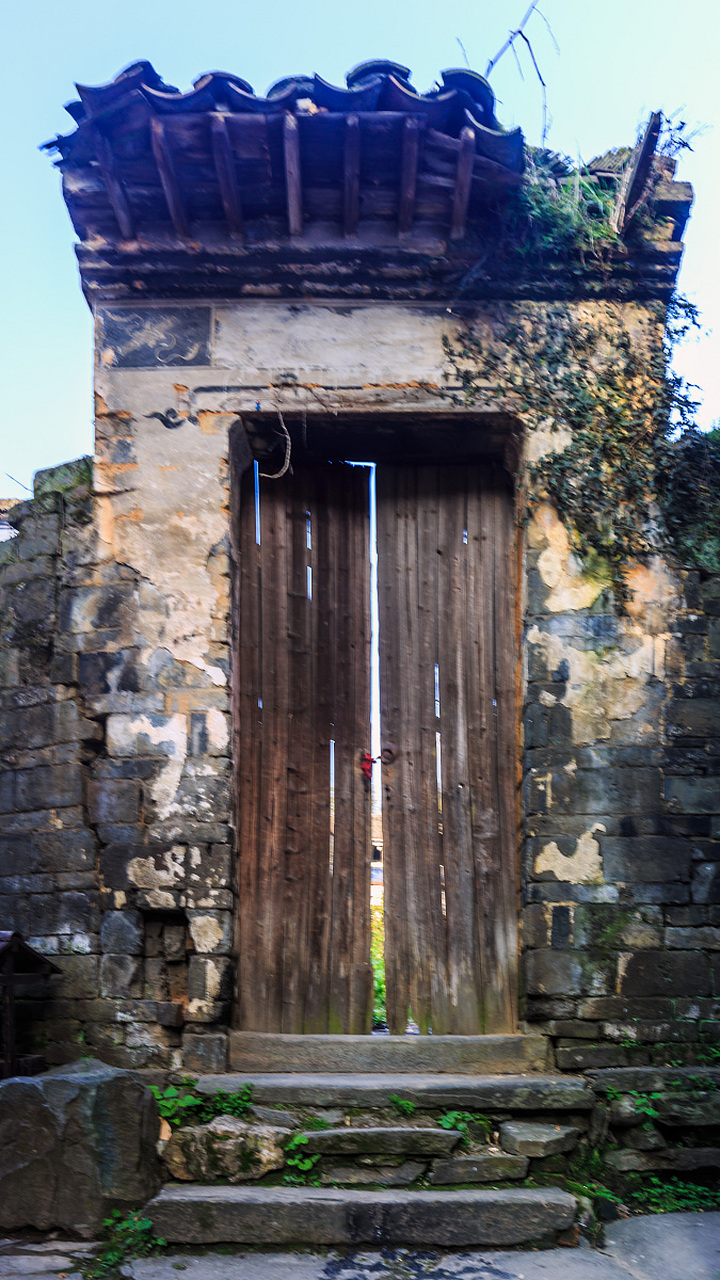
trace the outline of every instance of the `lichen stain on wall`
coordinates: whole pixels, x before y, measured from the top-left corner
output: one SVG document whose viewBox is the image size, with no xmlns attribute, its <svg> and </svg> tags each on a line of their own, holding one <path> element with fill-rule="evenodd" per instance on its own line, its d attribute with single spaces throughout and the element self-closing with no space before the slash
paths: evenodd
<svg viewBox="0 0 720 1280">
<path fill-rule="evenodd" d="M 612 737 L 614 723 L 642 715 L 635 726 L 638 738 L 654 736 L 653 715 L 658 714 L 663 695 L 661 683 L 665 677 L 666 649 L 671 636 L 666 629 L 673 607 L 677 607 L 678 585 L 668 565 L 656 558 L 650 564 L 633 566 L 627 577 L 632 594 L 627 617 L 618 621 L 617 641 L 604 640 L 581 647 L 549 626 L 547 630 L 535 623 L 528 632 L 528 643 L 539 647 L 549 672 L 556 671 L 566 662 L 569 677 L 554 691 L 546 691 L 543 701 L 546 706 L 559 702 L 572 712 L 572 740 L 581 746 Z M 608 584 L 605 577 L 584 572 L 570 545 L 568 534 L 552 508 L 545 504 L 533 514 L 528 527 L 528 547 L 539 550 L 538 569 L 542 581 L 550 590 L 545 602 L 548 612 L 567 614 L 592 607 Z"/>
<path fill-rule="evenodd" d="M 206 674 L 214 686 L 226 685 L 225 671 L 208 657 L 208 640 L 217 616 L 227 616 L 227 583 L 216 565 L 210 567 L 208 553 L 227 534 L 227 444 L 225 428 L 234 415 L 218 415 L 217 432 L 209 433 L 206 414 L 202 426 L 189 421 L 170 433 L 157 419 L 127 420 L 124 427 L 130 438 L 125 447 L 134 459 L 131 484 L 125 474 L 118 486 L 117 466 L 99 457 L 96 463 L 96 484 L 101 496 L 100 536 L 105 544 L 105 557 L 129 565 L 157 594 L 145 590 L 142 603 L 141 662 L 147 663 L 156 649 L 165 647 L 177 662 L 186 662 Z M 168 464 L 178 468 L 168 477 Z"/>
</svg>

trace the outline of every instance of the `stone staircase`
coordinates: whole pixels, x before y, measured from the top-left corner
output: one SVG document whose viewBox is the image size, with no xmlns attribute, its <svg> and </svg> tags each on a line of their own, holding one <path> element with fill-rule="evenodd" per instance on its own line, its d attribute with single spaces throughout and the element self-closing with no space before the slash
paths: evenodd
<svg viewBox="0 0 720 1280">
<path fill-rule="evenodd" d="M 251 1084 L 253 1104 L 244 1120 L 225 1117 L 177 1142 L 171 1169 L 185 1179 L 197 1168 L 227 1174 L 231 1143 L 246 1141 L 249 1130 L 280 1156 L 274 1171 L 256 1182 L 257 1172 L 239 1169 L 221 1186 L 210 1174 L 204 1182 L 169 1182 L 146 1210 L 158 1233 L 174 1244 L 242 1244 L 502 1246 L 555 1239 L 575 1221 L 575 1197 L 554 1187 L 511 1185 L 548 1168 L 547 1161 L 563 1162 L 586 1133 L 595 1096 L 584 1078 L 552 1074 L 548 1067 L 548 1041 L 542 1036 L 427 1037 L 413 1036 L 292 1036 L 235 1032 L 230 1041 L 230 1073 L 199 1077 L 196 1087 L 202 1094 L 234 1093 Z M 300 1154 L 308 1168 L 299 1176 L 284 1162 L 290 1150 Z"/>
</svg>

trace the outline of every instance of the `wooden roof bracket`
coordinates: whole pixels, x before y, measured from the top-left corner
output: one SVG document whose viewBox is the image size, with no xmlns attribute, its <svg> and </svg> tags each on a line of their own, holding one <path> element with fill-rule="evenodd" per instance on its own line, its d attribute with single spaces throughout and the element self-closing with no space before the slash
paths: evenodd
<svg viewBox="0 0 720 1280">
<path fill-rule="evenodd" d="M 131 206 L 121 179 L 118 174 L 113 151 L 108 141 L 96 125 L 93 131 L 97 158 L 109 199 L 123 239 L 130 240 L 137 236 Z"/>
<path fill-rule="evenodd" d="M 344 147 L 344 236 L 353 236 L 357 234 L 359 215 L 359 192 L 361 143 L 359 117 L 353 113 L 346 116 Z"/>
<path fill-rule="evenodd" d="M 415 211 L 419 153 L 419 122 L 415 116 L 408 115 L 403 123 L 398 220 L 398 231 L 401 235 L 409 233 L 412 229 Z"/>
<path fill-rule="evenodd" d="M 165 122 L 156 116 L 150 119 L 150 132 L 152 149 L 169 212 L 176 233 L 180 239 L 190 239 L 189 223 L 185 204 L 178 181 L 172 150 L 168 139 Z"/>
<path fill-rule="evenodd" d="M 455 240 L 462 239 L 465 233 L 472 179 L 475 150 L 475 131 L 467 125 L 461 130 L 453 198 L 450 233 L 450 239 Z"/>
<path fill-rule="evenodd" d="M 211 140 L 214 164 L 217 177 L 224 211 L 230 234 L 244 240 L 244 229 L 240 193 L 238 184 L 234 157 L 224 114 L 217 112 L 210 115 L 211 131 Z"/>
<path fill-rule="evenodd" d="M 302 235 L 303 224 L 302 205 L 302 189 L 300 155 L 298 124 L 296 116 L 288 112 L 284 116 L 283 131 L 287 211 L 289 232 L 292 237 Z"/>
</svg>

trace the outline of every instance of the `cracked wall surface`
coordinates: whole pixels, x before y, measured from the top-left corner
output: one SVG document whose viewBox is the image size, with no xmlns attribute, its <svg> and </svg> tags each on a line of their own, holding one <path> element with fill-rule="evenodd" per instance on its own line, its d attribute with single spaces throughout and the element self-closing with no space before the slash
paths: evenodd
<svg viewBox="0 0 720 1280">
<path fill-rule="evenodd" d="M 91 1050 L 118 1064 L 222 1070 L 234 975 L 243 955 L 236 950 L 231 702 L 232 664 L 230 434 L 249 411 L 324 413 L 340 435 L 344 412 L 461 413 L 446 382 L 442 339 L 457 323 L 444 307 L 382 303 L 305 304 L 247 300 L 233 305 L 111 305 L 97 312 L 96 451 L 92 469 L 87 461 L 37 474 L 34 501 L 17 504 L 7 513 L 19 536 L 0 544 L 1 708 L 0 928 L 15 927 L 56 958 L 63 976 L 25 1010 L 25 1039 L 55 1063 Z M 561 1067 L 645 1062 L 670 1041 L 681 1054 L 708 1032 L 720 1000 L 720 804 L 717 778 L 720 645 L 720 585 L 659 559 L 631 571 L 633 595 L 625 618 L 613 612 L 606 577 L 582 573 L 557 514 L 548 505 L 537 509 L 524 532 L 521 912 L 525 1018 L 555 1037 Z M 563 424 L 550 424 L 524 442 L 528 459 L 567 442 Z M 497 307 L 489 307 L 487 324 L 497 325 Z"/>
</svg>

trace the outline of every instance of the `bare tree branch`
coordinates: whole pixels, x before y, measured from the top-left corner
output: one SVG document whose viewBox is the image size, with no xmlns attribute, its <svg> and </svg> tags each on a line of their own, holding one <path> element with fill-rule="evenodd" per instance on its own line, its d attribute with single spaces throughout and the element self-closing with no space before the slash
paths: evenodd
<svg viewBox="0 0 720 1280">
<path fill-rule="evenodd" d="M 518 35 L 526 44 L 541 87 L 542 96 L 543 118 L 541 144 L 544 148 L 546 142 L 548 118 L 547 107 L 547 86 L 541 73 L 530 41 L 523 31 L 519 31 Z"/>
<path fill-rule="evenodd" d="M 470 62 L 464 45 L 460 37 L 456 37 L 457 42 L 462 52 L 467 68 L 470 69 Z"/>
<path fill-rule="evenodd" d="M 492 57 L 487 65 L 484 78 L 488 78 L 493 68 L 506 51 L 511 48 L 518 35 L 522 33 L 523 29 L 539 4 L 540 0 L 533 0 L 517 28 L 511 31 L 507 39 L 493 59 Z"/>
</svg>

